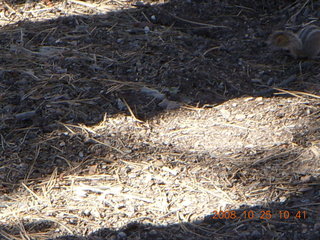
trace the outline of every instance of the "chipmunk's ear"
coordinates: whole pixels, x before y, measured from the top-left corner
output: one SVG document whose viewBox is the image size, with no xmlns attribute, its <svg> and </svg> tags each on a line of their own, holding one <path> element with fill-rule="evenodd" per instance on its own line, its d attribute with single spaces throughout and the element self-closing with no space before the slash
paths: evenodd
<svg viewBox="0 0 320 240">
<path fill-rule="evenodd" d="M 290 43 L 290 40 L 288 36 L 288 32 L 281 31 L 277 31 L 273 33 L 269 36 L 267 43 L 270 45 L 272 45 L 278 47 L 283 48 L 287 47 Z"/>
</svg>

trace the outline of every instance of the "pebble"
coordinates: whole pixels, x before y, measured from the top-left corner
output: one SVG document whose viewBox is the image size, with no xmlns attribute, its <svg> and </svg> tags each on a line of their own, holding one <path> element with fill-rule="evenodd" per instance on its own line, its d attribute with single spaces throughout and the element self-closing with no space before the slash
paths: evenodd
<svg viewBox="0 0 320 240">
<path fill-rule="evenodd" d="M 158 234 L 159 233 L 155 230 L 153 229 L 148 233 L 153 236 L 154 236 Z"/>
<path fill-rule="evenodd" d="M 150 28 L 147 26 L 145 26 L 144 29 L 145 34 L 149 33 L 150 32 Z"/>
<path fill-rule="evenodd" d="M 24 120 L 30 119 L 34 117 L 36 115 L 36 111 L 27 111 L 29 112 L 24 112 L 16 114 L 15 117 L 16 119 L 21 121 Z"/>
<path fill-rule="evenodd" d="M 117 236 L 118 236 L 119 239 L 126 239 L 127 238 L 127 234 L 123 232 L 119 232 Z"/>
</svg>

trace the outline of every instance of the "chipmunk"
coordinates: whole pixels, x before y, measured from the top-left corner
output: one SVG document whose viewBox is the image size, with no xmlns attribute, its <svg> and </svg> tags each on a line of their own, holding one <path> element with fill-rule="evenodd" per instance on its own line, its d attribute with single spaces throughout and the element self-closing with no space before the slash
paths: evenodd
<svg viewBox="0 0 320 240">
<path fill-rule="evenodd" d="M 291 54 L 294 58 L 309 58 L 311 59 L 316 57 L 320 52 L 320 27 L 313 25 L 308 25 L 301 29 L 298 33 L 294 33 L 291 31 L 277 31 L 271 34 L 268 40 L 268 43 L 274 46 L 278 47 L 282 49 L 289 50 Z"/>
</svg>

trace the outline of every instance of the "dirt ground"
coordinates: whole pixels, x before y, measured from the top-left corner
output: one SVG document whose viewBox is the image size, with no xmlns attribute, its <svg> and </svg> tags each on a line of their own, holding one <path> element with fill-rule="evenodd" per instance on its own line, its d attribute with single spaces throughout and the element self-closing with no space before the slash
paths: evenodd
<svg viewBox="0 0 320 240">
<path fill-rule="evenodd" d="M 320 60 L 293 59 L 287 52 L 273 49 L 266 43 L 269 35 L 273 30 L 286 29 L 296 31 L 306 24 L 319 24 L 320 1 L 183 0 L 134 2 L 129 0 L 109 1 L 49 0 L 33 1 L 4 0 L 0 5 L 0 239 L 52 239 L 121 240 L 130 239 L 159 240 L 176 239 L 320 239 L 320 125 L 319 118 Z"/>
</svg>

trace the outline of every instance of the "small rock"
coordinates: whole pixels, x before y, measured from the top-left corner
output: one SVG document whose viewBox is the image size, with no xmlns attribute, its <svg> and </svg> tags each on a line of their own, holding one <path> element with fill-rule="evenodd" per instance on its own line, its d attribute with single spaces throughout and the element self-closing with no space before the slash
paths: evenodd
<svg viewBox="0 0 320 240">
<path fill-rule="evenodd" d="M 255 78 L 250 80 L 252 81 L 250 82 L 255 83 L 263 84 L 261 83 L 263 83 L 261 79 Z"/>
<path fill-rule="evenodd" d="M 221 109 L 220 112 L 222 116 L 226 119 L 230 119 L 229 118 L 231 115 L 230 111 L 223 109 Z"/>
<path fill-rule="evenodd" d="M 90 215 L 96 219 L 99 219 L 101 216 L 99 211 L 97 210 L 93 210 L 90 212 L 92 214 Z"/>
<path fill-rule="evenodd" d="M 124 104 L 122 100 L 118 98 L 116 102 L 117 102 L 117 106 L 120 111 L 123 111 L 127 109 L 127 105 L 126 107 L 125 102 Z"/>
<path fill-rule="evenodd" d="M 150 28 L 147 26 L 145 26 L 144 29 L 145 34 L 148 34 L 150 32 Z"/>
<path fill-rule="evenodd" d="M 300 192 L 305 192 L 309 191 L 313 189 L 312 187 L 303 187 L 298 190 Z"/>
<path fill-rule="evenodd" d="M 36 115 L 36 111 L 27 111 L 29 112 L 24 112 L 16 114 L 15 117 L 16 119 L 21 121 L 24 120 L 30 119 L 34 117 Z"/>
<path fill-rule="evenodd" d="M 121 44 L 125 41 L 124 40 L 123 38 L 119 38 L 115 41 L 119 44 Z"/>
<path fill-rule="evenodd" d="M 235 115 L 235 119 L 236 119 L 240 121 L 244 120 L 246 117 L 246 115 L 242 114 L 237 114 Z"/>
<path fill-rule="evenodd" d="M 72 219 L 70 219 L 69 222 L 71 224 L 77 224 L 78 222 L 78 220 L 74 218 Z"/>
<path fill-rule="evenodd" d="M 256 146 L 252 144 L 249 144 L 244 146 L 246 147 L 244 148 L 248 149 L 252 149 Z"/>
<path fill-rule="evenodd" d="M 162 170 L 163 170 L 170 173 L 174 176 L 176 176 L 178 174 L 177 170 L 168 168 L 169 167 L 163 167 Z"/>
<path fill-rule="evenodd" d="M 108 240 L 117 240 L 117 236 L 116 235 L 112 235 Z"/>
<path fill-rule="evenodd" d="M 142 1 L 137 1 L 136 3 L 135 1 L 135 6 L 140 7 L 144 7 L 145 5 L 146 4 Z"/>
<path fill-rule="evenodd" d="M 161 100 L 165 99 L 165 95 L 159 92 L 158 90 L 149 88 L 147 87 L 143 87 L 143 89 L 142 87 L 140 91 L 142 92 L 142 93 L 155 98 L 156 99 Z"/>
<path fill-rule="evenodd" d="M 155 236 L 159 233 L 155 230 L 153 228 L 149 233 L 150 235 Z"/>
<path fill-rule="evenodd" d="M 175 101 L 171 101 L 165 98 L 163 101 L 158 104 L 161 108 L 168 110 L 172 110 L 177 109 L 181 106 L 181 104 Z"/>
<path fill-rule="evenodd" d="M 288 199 L 286 197 L 282 196 L 279 198 L 280 202 L 284 202 Z"/>
<path fill-rule="evenodd" d="M 246 102 L 254 100 L 254 98 L 252 97 L 248 97 L 244 99 L 244 102 Z"/>
<path fill-rule="evenodd" d="M 83 215 L 86 216 L 90 216 L 91 215 L 91 211 L 88 209 L 86 209 L 83 211 Z"/>
<path fill-rule="evenodd" d="M 118 236 L 119 239 L 126 239 L 127 237 L 126 233 L 122 232 L 119 232 L 117 236 Z"/>
</svg>

